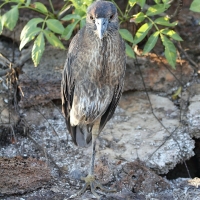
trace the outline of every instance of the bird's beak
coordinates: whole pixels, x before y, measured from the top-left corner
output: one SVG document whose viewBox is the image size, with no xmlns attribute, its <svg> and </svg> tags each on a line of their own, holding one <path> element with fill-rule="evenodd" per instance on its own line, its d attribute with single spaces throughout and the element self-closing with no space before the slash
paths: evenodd
<svg viewBox="0 0 200 200">
<path fill-rule="evenodd" d="M 95 23 L 97 28 L 97 32 L 100 39 L 102 39 L 104 35 L 107 28 L 108 23 L 108 19 L 104 18 L 96 18 Z"/>
</svg>

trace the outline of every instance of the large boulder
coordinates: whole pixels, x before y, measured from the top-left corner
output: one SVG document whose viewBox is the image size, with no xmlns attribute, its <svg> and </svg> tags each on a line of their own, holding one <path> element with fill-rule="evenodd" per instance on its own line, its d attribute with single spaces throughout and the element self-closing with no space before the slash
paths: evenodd
<svg viewBox="0 0 200 200">
<path fill-rule="evenodd" d="M 130 92 L 124 94 L 121 100 L 115 115 L 107 125 L 100 137 L 99 155 L 107 154 L 110 159 L 120 159 L 131 161 L 138 158 L 146 163 L 146 165 L 154 169 L 158 174 L 164 174 L 175 167 L 176 164 L 188 159 L 194 155 L 193 148 L 194 150 L 194 142 L 191 137 L 186 128 L 181 126 L 179 122 L 179 110 L 168 98 L 159 96 L 151 93 L 149 96 L 154 112 L 153 114 L 146 94 L 141 92 Z"/>
<path fill-rule="evenodd" d="M 61 84 L 62 72 L 66 58 L 67 52 L 49 47 L 48 47 L 45 52 L 40 64 L 36 69 L 31 60 L 26 63 L 23 68 L 23 74 L 20 74 L 19 79 L 19 85 L 23 92 L 23 95 L 21 95 L 21 99 L 20 106 L 24 107 L 28 107 L 34 105 L 42 103 L 47 103 L 54 99 L 60 99 L 60 88 Z M 183 86 L 190 80 L 193 73 L 193 69 L 188 63 L 187 61 L 182 61 L 182 66 L 178 60 L 177 63 L 177 69 L 173 71 L 167 63 L 165 59 L 161 57 L 157 57 L 154 53 L 149 57 L 142 57 L 138 58 L 138 62 L 143 76 L 146 88 L 151 91 L 168 92 L 174 87 L 180 86 L 180 79 Z M 125 82 L 124 91 L 128 91 L 132 90 L 137 91 L 143 91 L 144 89 L 142 79 L 140 74 L 139 69 L 134 63 L 135 62 L 133 59 L 127 58 L 127 67 L 125 77 Z"/>
</svg>

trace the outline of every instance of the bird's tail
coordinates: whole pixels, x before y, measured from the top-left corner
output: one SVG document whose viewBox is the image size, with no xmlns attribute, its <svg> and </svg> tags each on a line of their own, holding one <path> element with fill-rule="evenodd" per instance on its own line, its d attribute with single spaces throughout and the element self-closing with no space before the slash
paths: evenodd
<svg viewBox="0 0 200 200">
<path fill-rule="evenodd" d="M 91 145 L 92 137 L 92 127 L 88 125 L 84 125 L 82 126 L 76 126 L 76 130 L 75 135 L 76 133 L 75 140 L 77 141 L 75 141 L 77 145 L 83 147 L 87 147 Z"/>
<path fill-rule="evenodd" d="M 66 124 L 69 132 L 72 138 L 72 140 L 76 146 L 77 145 L 83 147 L 87 147 L 91 145 L 92 137 L 92 129 L 93 125 L 83 125 L 71 126 L 70 121 L 71 120 L 66 120 Z"/>
</svg>

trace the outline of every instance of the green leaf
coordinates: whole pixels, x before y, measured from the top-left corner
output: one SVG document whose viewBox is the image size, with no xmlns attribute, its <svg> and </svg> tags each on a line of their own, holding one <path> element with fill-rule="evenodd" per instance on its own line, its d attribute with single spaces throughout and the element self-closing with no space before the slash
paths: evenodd
<svg viewBox="0 0 200 200">
<path fill-rule="evenodd" d="M 86 9 L 82 9 L 82 6 L 81 9 L 76 8 L 74 11 L 74 14 L 78 15 L 82 17 L 86 16 Z"/>
<path fill-rule="evenodd" d="M 137 0 L 137 3 L 141 6 L 139 7 L 143 8 L 146 2 L 146 0 Z"/>
<path fill-rule="evenodd" d="M 94 0 L 83 0 L 83 4 L 89 6 L 93 1 Z"/>
<path fill-rule="evenodd" d="M 81 16 L 77 14 L 69 14 L 67 15 L 60 20 L 67 21 L 74 19 L 81 19 Z"/>
<path fill-rule="evenodd" d="M 12 2 L 17 3 L 24 3 L 25 0 L 3 0 L 6 2 L 9 2 L 12 3 L 10 2 L 14 3 Z"/>
<path fill-rule="evenodd" d="M 36 2 L 32 4 L 32 8 L 33 7 L 38 10 L 42 12 L 43 13 L 48 13 L 48 11 L 44 4 L 43 4 L 40 2 Z"/>
<path fill-rule="evenodd" d="M 177 21 L 172 23 L 169 22 L 169 18 L 167 17 L 161 17 L 157 18 L 154 22 L 157 24 L 170 27 L 176 26 L 178 23 Z"/>
<path fill-rule="evenodd" d="M 133 41 L 134 44 L 136 44 L 143 40 L 145 36 L 146 36 L 148 32 L 152 27 L 152 23 L 146 23 L 140 27 L 138 31 L 137 31 Z"/>
<path fill-rule="evenodd" d="M 92 0 L 90 0 L 90 2 L 88 5 L 87 2 L 85 2 L 78 0 L 80 1 L 75 0 L 71 0 L 71 1 L 73 4 L 73 5 L 76 9 L 75 8 L 76 12 L 78 12 L 82 17 L 81 12 L 86 13 L 87 8 L 92 2 Z"/>
<path fill-rule="evenodd" d="M 29 33 L 33 31 L 39 23 L 43 22 L 45 20 L 41 18 L 34 18 L 30 20 L 24 27 L 22 31 L 20 36 L 20 40 L 22 40 L 22 39 L 27 37 L 28 34 L 29 36 Z"/>
<path fill-rule="evenodd" d="M 81 19 L 80 24 L 80 28 L 84 27 L 86 23 L 86 19 L 84 18 L 85 19 Z"/>
<path fill-rule="evenodd" d="M 86 12 L 87 8 L 93 1 L 94 0 L 77 0 L 79 1 L 75 0 L 71 0 L 71 1 L 73 4 L 73 5 L 75 8 L 83 11 Z"/>
<path fill-rule="evenodd" d="M 18 20 L 19 14 L 18 5 L 15 6 L 10 10 L 7 12 L 2 16 L 2 20 L 1 21 L 3 26 L 4 26 L 10 30 L 12 31 L 16 25 L 16 24 Z"/>
<path fill-rule="evenodd" d="M 199 0 L 193 0 L 193 1 L 190 6 L 190 10 L 192 10 L 194 12 L 200 12 L 200 4 Z"/>
<path fill-rule="evenodd" d="M 126 43 L 125 42 L 126 49 L 126 53 L 129 57 L 134 58 L 135 58 L 135 54 L 131 46 L 130 46 Z"/>
<path fill-rule="evenodd" d="M 126 29 L 119 29 L 119 32 L 123 39 L 124 39 L 132 43 L 133 43 L 133 37 L 131 33 Z"/>
<path fill-rule="evenodd" d="M 27 0 L 25 5 L 28 7 L 30 5 L 31 1 L 32 0 Z"/>
<path fill-rule="evenodd" d="M 152 16 L 157 15 L 164 12 L 166 10 L 166 6 L 163 4 L 157 4 L 155 5 L 154 5 L 148 8 L 146 15 L 148 16 Z"/>
<path fill-rule="evenodd" d="M 160 4 L 161 2 L 161 0 L 154 0 L 154 1 L 156 4 Z"/>
<path fill-rule="evenodd" d="M 37 34 L 41 31 L 42 31 L 42 29 L 37 27 L 32 27 L 34 28 L 29 29 L 29 31 L 28 31 L 26 36 L 22 38 L 19 49 L 21 50 L 27 43 L 34 39 Z"/>
<path fill-rule="evenodd" d="M 173 69 L 175 69 L 176 61 L 177 54 L 176 49 L 174 45 L 165 35 L 161 34 L 160 34 L 162 42 L 165 48 L 165 56 L 169 64 L 171 65 Z"/>
<path fill-rule="evenodd" d="M 157 31 L 151 35 L 146 43 L 144 47 L 143 54 L 145 54 L 151 51 L 155 45 L 158 39 L 159 33 L 159 31 Z"/>
<path fill-rule="evenodd" d="M 129 0 L 128 2 L 131 7 L 133 7 L 137 2 L 137 0 Z"/>
<path fill-rule="evenodd" d="M 64 30 L 64 28 L 62 24 L 59 20 L 53 19 L 48 19 L 46 22 L 48 28 L 52 31 L 59 34 L 62 34 Z"/>
<path fill-rule="evenodd" d="M 183 39 L 177 34 L 179 33 L 174 32 L 176 31 L 166 29 L 162 29 L 160 32 L 164 34 L 169 36 L 171 38 L 178 41 L 183 41 Z"/>
<path fill-rule="evenodd" d="M 139 12 L 138 14 L 134 15 L 134 22 L 137 23 L 141 23 L 145 18 L 146 17 L 143 12 Z"/>
<path fill-rule="evenodd" d="M 43 32 L 41 32 L 37 37 L 35 41 L 34 40 L 34 44 L 32 50 L 32 59 L 36 68 L 37 64 L 38 65 L 43 54 L 45 48 L 45 44 Z"/>
<path fill-rule="evenodd" d="M 161 1 L 165 4 L 168 4 L 168 6 L 171 2 L 171 0 L 163 0 Z"/>
<path fill-rule="evenodd" d="M 63 33 L 62 38 L 66 40 L 70 39 L 71 36 L 74 29 L 79 21 L 80 20 L 77 20 L 67 26 L 65 29 Z"/>
<path fill-rule="evenodd" d="M 44 32 L 45 36 L 49 43 L 53 46 L 61 49 L 65 49 L 65 48 L 62 43 L 58 38 L 59 37 L 54 36 L 56 35 L 50 31 L 46 30 L 42 31 Z"/>
<path fill-rule="evenodd" d="M 179 87 L 177 91 L 172 95 L 172 99 L 175 100 L 176 100 L 181 93 L 182 87 Z"/>
<path fill-rule="evenodd" d="M 1 21 L 1 17 L 0 20 L 0 36 L 3 30 L 3 26 Z"/>
</svg>

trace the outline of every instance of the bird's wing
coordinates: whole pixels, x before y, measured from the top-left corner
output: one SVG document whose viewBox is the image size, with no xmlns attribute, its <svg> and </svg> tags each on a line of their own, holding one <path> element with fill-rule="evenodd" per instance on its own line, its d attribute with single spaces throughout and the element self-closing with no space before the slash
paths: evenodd
<svg viewBox="0 0 200 200">
<path fill-rule="evenodd" d="M 110 104 L 109 105 L 105 113 L 102 115 L 100 123 L 99 133 L 100 133 L 108 121 L 110 120 L 114 113 L 119 101 L 122 94 L 123 84 L 122 82 L 122 85 L 118 85 L 115 87 L 113 97 Z"/>
<path fill-rule="evenodd" d="M 62 112 L 63 112 L 65 117 L 68 130 L 72 137 L 72 138 L 76 145 L 76 138 L 75 140 L 76 134 L 76 127 L 72 127 L 70 123 L 70 111 L 72 106 L 74 89 L 75 85 L 74 80 L 75 82 L 72 71 L 74 63 L 76 59 L 81 43 L 80 39 L 85 29 L 83 28 L 75 35 L 70 44 L 68 52 L 66 61 L 64 66 L 63 75 L 62 73 L 61 90 L 62 108 Z"/>
<path fill-rule="evenodd" d="M 119 102 L 120 98 L 121 97 L 124 83 L 124 78 L 126 66 L 126 59 L 125 48 L 125 44 L 121 37 L 119 39 L 120 44 L 121 42 L 120 49 L 121 55 L 120 53 L 121 60 L 120 58 L 121 63 L 117 63 L 120 65 L 121 73 L 121 79 L 119 81 L 118 85 L 115 86 L 113 96 L 111 102 L 108 107 L 106 111 L 101 118 L 100 127 L 99 131 L 100 133 L 106 124 L 112 117 Z"/>
</svg>

